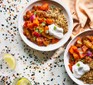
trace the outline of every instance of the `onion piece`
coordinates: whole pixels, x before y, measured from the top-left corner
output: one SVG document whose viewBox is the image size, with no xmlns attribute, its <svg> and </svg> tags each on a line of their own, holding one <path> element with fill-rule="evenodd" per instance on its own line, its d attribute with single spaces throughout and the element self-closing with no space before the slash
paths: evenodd
<svg viewBox="0 0 93 85">
<path fill-rule="evenodd" d="M 30 16 L 30 20 L 32 23 L 35 18 L 35 15 L 31 15 L 33 16 Z"/>
<path fill-rule="evenodd" d="M 87 51 L 87 55 L 86 53 L 87 56 L 92 56 L 93 55 L 91 51 Z"/>
</svg>

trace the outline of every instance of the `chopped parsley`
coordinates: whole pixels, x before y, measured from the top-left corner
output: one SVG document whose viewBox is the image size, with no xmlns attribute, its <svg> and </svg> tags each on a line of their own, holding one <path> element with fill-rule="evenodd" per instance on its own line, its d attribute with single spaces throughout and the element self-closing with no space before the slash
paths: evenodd
<svg viewBox="0 0 93 85">
<path fill-rule="evenodd" d="M 80 64 L 80 63 L 78 63 L 77 65 L 79 68 Z"/>
<path fill-rule="evenodd" d="M 34 42 L 36 39 L 36 37 L 33 37 Z"/>
<path fill-rule="evenodd" d="M 54 26 L 54 30 L 58 29 L 56 28 L 58 27 Z"/>
<path fill-rule="evenodd" d="M 83 60 L 80 61 L 85 62 L 84 58 Z"/>
<path fill-rule="evenodd" d="M 35 11 L 34 14 L 35 15 L 38 13 Z"/>
<path fill-rule="evenodd" d="M 38 32 L 40 31 L 36 28 L 35 31 Z"/>
<path fill-rule="evenodd" d="M 53 13 L 56 7 L 53 5 L 49 8 L 53 11 Z"/>
<path fill-rule="evenodd" d="M 44 31 L 42 29 L 38 31 L 41 33 Z"/>
<path fill-rule="evenodd" d="M 55 9 L 55 6 L 53 5 L 50 7 L 53 9 Z"/>
</svg>

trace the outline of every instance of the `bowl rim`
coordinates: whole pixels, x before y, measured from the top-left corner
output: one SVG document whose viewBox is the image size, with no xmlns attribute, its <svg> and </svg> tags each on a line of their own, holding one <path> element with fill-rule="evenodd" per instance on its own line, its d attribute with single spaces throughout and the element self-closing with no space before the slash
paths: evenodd
<svg viewBox="0 0 93 85">
<path fill-rule="evenodd" d="M 84 82 L 74 77 L 74 76 L 70 70 L 68 66 L 68 62 L 69 64 L 67 57 L 68 50 L 70 45 L 71 47 L 71 43 L 72 43 L 74 39 L 75 41 L 77 37 L 84 33 L 89 32 L 91 31 L 92 33 L 93 29 L 88 29 L 86 30 L 81 32 L 74 37 L 68 44 L 65 50 L 64 55 L 64 63 L 66 71 L 69 76 L 76 84 L 81 85 L 93 85 L 93 84 L 84 84 Z"/>
<path fill-rule="evenodd" d="M 52 1 L 56 3 L 61 5 L 67 13 L 68 18 L 70 22 L 68 23 L 70 23 L 69 28 L 70 29 L 69 32 L 67 32 L 69 36 L 66 37 L 65 42 L 62 43 L 64 44 L 59 44 L 55 45 L 57 44 L 50 45 L 52 46 L 48 48 L 46 47 L 35 45 L 38 47 L 33 47 L 35 46 L 30 44 L 33 42 L 30 41 L 29 43 L 29 40 L 25 38 L 26 37 L 22 34 L 24 33 L 21 33 L 21 29 L 19 29 L 23 27 L 20 26 L 21 18 L 22 17 L 25 10 L 32 4 L 38 1 L 43 1 L 41 0 L 32 0 L 34 1 L 30 1 L 26 7 L 19 13 L 18 20 L 18 27 L 19 33 L 23 41 L 30 47 L 36 50 L 43 51 L 52 51 L 57 49 L 65 44 L 68 40 L 69 39 L 73 29 L 73 19 L 70 11 L 68 7 L 66 5 L 65 7 L 65 3 L 64 5 L 61 0 L 55 1 L 57 0 L 44 0 L 47 1 Z"/>
</svg>

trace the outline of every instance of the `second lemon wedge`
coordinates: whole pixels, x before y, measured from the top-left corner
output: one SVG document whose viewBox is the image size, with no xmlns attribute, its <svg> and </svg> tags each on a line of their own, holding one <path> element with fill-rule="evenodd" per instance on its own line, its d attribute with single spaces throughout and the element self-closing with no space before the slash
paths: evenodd
<svg viewBox="0 0 93 85">
<path fill-rule="evenodd" d="M 21 79 L 17 81 L 16 85 L 32 85 L 28 79 L 26 78 L 21 78 Z"/>
</svg>

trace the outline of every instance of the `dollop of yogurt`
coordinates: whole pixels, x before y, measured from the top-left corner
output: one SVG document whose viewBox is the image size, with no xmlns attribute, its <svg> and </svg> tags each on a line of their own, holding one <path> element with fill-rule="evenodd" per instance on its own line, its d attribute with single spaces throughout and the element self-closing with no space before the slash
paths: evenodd
<svg viewBox="0 0 93 85">
<path fill-rule="evenodd" d="M 72 70 L 73 74 L 76 78 L 79 78 L 87 72 L 90 71 L 90 66 L 89 68 L 88 64 L 84 64 L 84 63 L 80 61 L 76 63 L 76 64 L 72 66 Z"/>
<path fill-rule="evenodd" d="M 49 34 L 54 36 L 55 38 L 59 39 L 63 38 L 63 30 L 64 29 L 60 28 L 54 24 L 52 24 L 48 26 L 49 28 Z"/>
</svg>

